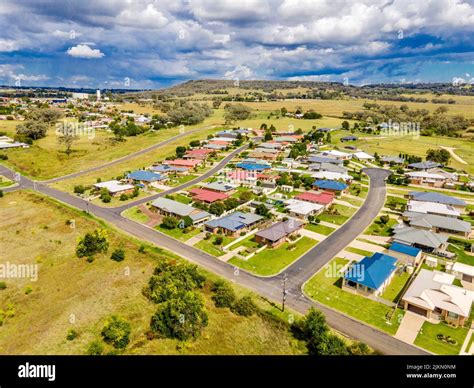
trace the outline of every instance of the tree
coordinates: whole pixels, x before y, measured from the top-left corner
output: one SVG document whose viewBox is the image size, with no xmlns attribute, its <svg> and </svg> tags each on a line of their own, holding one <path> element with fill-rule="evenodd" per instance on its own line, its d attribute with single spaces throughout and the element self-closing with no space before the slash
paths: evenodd
<svg viewBox="0 0 474 388">
<path fill-rule="evenodd" d="M 111 201 L 111 197 L 110 193 L 108 189 L 104 187 L 104 188 L 101 189 L 99 198 L 105 203 L 109 203 Z"/>
<path fill-rule="evenodd" d="M 231 285 L 226 282 L 222 280 L 217 280 L 211 288 L 213 295 L 211 299 L 213 300 L 216 307 L 223 308 L 231 308 L 234 303 L 236 299 L 235 293 Z"/>
<path fill-rule="evenodd" d="M 245 296 L 241 298 L 236 302 L 234 304 L 231 308 L 231 311 L 238 315 L 243 316 L 250 316 L 254 314 L 257 310 L 257 307 L 250 296 Z"/>
<path fill-rule="evenodd" d="M 219 108 L 222 103 L 222 99 L 217 99 L 213 100 L 213 108 L 215 109 L 219 109 Z"/>
<path fill-rule="evenodd" d="M 201 141 L 199 140 L 193 140 L 189 143 L 190 147 L 199 147 L 201 143 Z"/>
<path fill-rule="evenodd" d="M 90 257 L 97 253 L 102 253 L 107 251 L 109 246 L 107 231 L 102 229 L 95 229 L 92 233 L 88 233 L 81 239 L 80 239 L 76 249 L 76 255 L 79 257 Z"/>
<path fill-rule="evenodd" d="M 204 303 L 200 295 L 192 291 L 189 291 L 180 293 L 179 297 L 172 299 L 158 305 L 158 309 L 151 319 L 151 330 L 160 336 L 167 338 L 174 338 L 183 341 L 199 337 L 202 329 L 208 325 L 208 318 L 207 313 L 204 307 Z"/>
<path fill-rule="evenodd" d="M 286 108 L 284 107 L 283 106 L 280 110 L 281 116 L 285 116 L 288 112 Z"/>
<path fill-rule="evenodd" d="M 247 202 L 251 200 L 253 196 L 251 191 L 249 190 L 245 190 L 247 191 L 241 191 L 239 195 L 239 198 L 241 202 Z"/>
<path fill-rule="evenodd" d="M 176 147 L 176 155 L 178 158 L 182 158 L 187 151 L 187 148 L 183 146 L 180 146 Z"/>
<path fill-rule="evenodd" d="M 223 214 L 226 209 L 226 208 L 223 202 L 219 201 L 215 202 L 213 202 L 209 207 L 209 211 L 211 214 L 218 215 L 218 216 Z"/>
<path fill-rule="evenodd" d="M 102 330 L 101 334 L 105 342 L 111 344 L 117 349 L 123 349 L 127 346 L 129 342 L 129 338 L 131 330 L 131 325 L 124 319 L 120 317 L 113 315 L 106 322 Z"/>
<path fill-rule="evenodd" d="M 444 149 L 428 149 L 426 153 L 426 160 L 432 161 L 435 162 L 442 164 L 447 165 L 451 157 L 450 152 Z"/>
<path fill-rule="evenodd" d="M 98 341 L 94 341 L 89 344 L 87 351 L 86 351 L 88 355 L 100 355 L 103 353 L 104 349 L 102 344 Z"/>
<path fill-rule="evenodd" d="M 350 125 L 348 121 L 344 120 L 341 125 L 341 128 L 344 130 L 348 130 L 350 129 Z"/>
<path fill-rule="evenodd" d="M 85 192 L 86 188 L 82 185 L 78 185 L 74 186 L 74 193 L 77 194 L 83 194 Z"/>
<path fill-rule="evenodd" d="M 120 248 L 118 248 L 114 250 L 111 256 L 111 259 L 117 262 L 120 262 L 124 260 L 125 258 L 125 253 L 124 249 Z"/>
<path fill-rule="evenodd" d="M 256 214 L 264 217 L 269 218 L 270 214 L 270 213 L 267 207 L 263 204 L 258 204 L 255 210 L 255 212 Z"/>
<path fill-rule="evenodd" d="M 38 122 L 42 122 L 49 126 L 54 124 L 60 119 L 62 115 L 61 111 L 57 109 L 47 108 L 36 108 L 30 110 L 26 115 L 28 119 Z"/>
<path fill-rule="evenodd" d="M 215 241 L 214 239 L 214 244 L 217 245 L 221 245 L 223 242 L 223 237 L 221 236 L 216 236 Z"/>
<path fill-rule="evenodd" d="M 233 122 L 247 119 L 250 116 L 251 110 L 248 106 L 241 104 L 227 104 L 224 109 L 225 111 L 224 116 L 225 122 L 226 124 L 233 123 Z"/>
<path fill-rule="evenodd" d="M 75 141 L 79 138 L 74 131 L 75 130 L 71 130 L 66 126 L 62 128 L 57 130 L 58 139 L 58 143 L 65 146 L 65 151 L 66 155 L 70 156 L 72 146 Z"/>
<path fill-rule="evenodd" d="M 165 228 L 171 230 L 176 228 L 178 224 L 178 219 L 175 217 L 169 216 L 165 216 L 162 221 L 162 223 L 161 225 Z"/>
<path fill-rule="evenodd" d="M 224 204 L 227 211 L 231 210 L 235 208 L 240 204 L 238 199 L 232 197 L 228 197 L 230 198 L 225 199 Z"/>
<path fill-rule="evenodd" d="M 37 121 L 29 120 L 19 125 L 16 127 L 17 135 L 24 136 L 32 140 L 37 140 L 45 137 L 48 129 L 48 125 L 41 121 Z"/>
<path fill-rule="evenodd" d="M 126 133 L 126 131 L 125 127 L 119 124 L 118 122 L 114 121 L 109 124 L 109 128 L 112 132 L 114 134 L 116 142 L 117 141 L 123 141 L 125 137 Z"/>
</svg>

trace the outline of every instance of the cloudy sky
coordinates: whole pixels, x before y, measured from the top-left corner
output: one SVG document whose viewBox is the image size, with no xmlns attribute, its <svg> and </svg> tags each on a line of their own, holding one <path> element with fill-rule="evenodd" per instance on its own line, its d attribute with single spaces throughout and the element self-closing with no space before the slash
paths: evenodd
<svg viewBox="0 0 474 388">
<path fill-rule="evenodd" d="M 454 79 L 474 82 L 474 0 L 218 0 L 177 0 L 169 1 L 129 0 L 0 0 L 0 84 L 117 88 L 157 88 L 197 78 L 240 79 L 292 79 L 349 82 L 355 85 L 384 82 L 450 82 Z"/>
</svg>

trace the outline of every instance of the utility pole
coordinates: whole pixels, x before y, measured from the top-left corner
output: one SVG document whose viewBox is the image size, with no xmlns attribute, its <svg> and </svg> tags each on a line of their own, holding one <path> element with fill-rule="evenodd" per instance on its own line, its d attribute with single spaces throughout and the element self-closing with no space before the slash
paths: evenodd
<svg viewBox="0 0 474 388">
<path fill-rule="evenodd" d="M 288 276 L 286 272 L 284 275 L 283 282 L 282 299 L 282 312 L 286 311 L 285 310 L 285 307 L 286 297 L 288 293 L 287 289 L 286 288 L 286 283 L 288 279 Z"/>
</svg>

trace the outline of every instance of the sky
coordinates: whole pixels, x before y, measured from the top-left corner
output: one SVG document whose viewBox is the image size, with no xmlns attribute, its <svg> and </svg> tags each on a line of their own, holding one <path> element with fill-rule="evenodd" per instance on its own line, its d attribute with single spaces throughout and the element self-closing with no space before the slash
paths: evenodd
<svg viewBox="0 0 474 388">
<path fill-rule="evenodd" d="M 23 86 L 53 86 L 99 88 L 155 89 L 194 79 L 226 79 L 235 80 L 258 79 L 333 81 L 361 85 L 375 83 L 443 82 L 474 83 L 474 0 L 184 0 L 163 1 L 135 0 L 0 0 L 0 84 Z"/>
</svg>

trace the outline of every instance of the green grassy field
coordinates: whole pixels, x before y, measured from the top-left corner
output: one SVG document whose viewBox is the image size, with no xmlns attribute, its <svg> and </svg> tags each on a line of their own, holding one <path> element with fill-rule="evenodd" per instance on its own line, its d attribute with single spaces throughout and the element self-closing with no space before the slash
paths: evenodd
<svg viewBox="0 0 474 388">
<path fill-rule="evenodd" d="M 317 244 L 317 241 L 304 236 L 296 243 L 296 248 L 292 250 L 288 250 L 289 244 L 287 241 L 276 248 L 268 248 L 246 260 L 234 257 L 228 261 L 230 263 L 250 272 L 263 276 L 268 276 L 276 274 L 296 260 L 311 248 Z"/>
<path fill-rule="evenodd" d="M 393 309 L 383 304 L 355 294 L 342 290 L 341 286 L 342 280 L 340 272 L 333 274 L 332 267 L 334 262 L 339 270 L 349 261 L 341 258 L 335 258 L 324 268 L 319 272 L 305 284 L 304 289 L 305 293 L 312 299 L 342 312 L 391 334 L 395 334 L 397 330 L 404 312 L 398 309 L 394 313 L 390 322 L 387 321 L 388 314 L 392 313 Z M 329 267 L 331 270 L 331 276 L 326 272 Z"/>
<path fill-rule="evenodd" d="M 317 225 L 313 224 L 309 224 L 304 228 L 306 229 L 316 233 L 322 234 L 327 236 L 328 235 L 332 233 L 335 229 L 330 227 L 318 224 Z"/>
<path fill-rule="evenodd" d="M 137 252 L 141 243 L 123 234 L 117 232 L 91 217 L 33 193 L 20 192 L 6 194 L 0 201 L 0 239 L 2 246 L 0 262 L 4 263 L 39 264 L 39 276 L 36 282 L 25 279 L 6 280 L 7 289 L 0 291 L 0 307 L 12 303 L 16 314 L 5 321 L 0 331 L 0 346 L 3 354 L 84 354 L 89 343 L 100 338 L 100 333 L 105 319 L 113 314 L 121 315 L 131 323 L 132 329 L 129 345 L 124 353 L 134 354 L 305 354 L 305 347 L 291 335 L 287 321 L 290 314 L 296 314 L 290 310 L 283 314 L 274 306 L 238 286 L 234 286 L 238 295 L 251 295 L 260 308 L 269 314 L 258 314 L 248 318 L 237 316 L 228 310 L 214 307 L 208 285 L 202 291 L 209 317 L 209 323 L 198 340 L 183 345 L 175 340 L 164 339 L 146 340 L 146 333 L 149 328 L 150 318 L 157 308 L 142 295 L 142 289 L 148 280 L 158 259 L 162 257 L 174 257 L 169 252 L 145 244 L 145 253 Z M 99 255 L 90 263 L 76 257 L 74 253 L 78 238 L 87 232 L 99 227 L 108 229 L 110 245 L 108 253 Z M 126 253 L 125 261 L 118 263 L 109 259 L 110 253 L 117 247 L 122 247 Z M 73 327 L 80 335 L 73 341 L 66 340 L 66 334 Z M 75 219 L 75 229 L 68 226 L 65 221 Z M 214 275 L 204 272 L 209 281 L 218 278 Z M 25 290 L 29 285 L 33 291 L 26 295 Z"/>
<path fill-rule="evenodd" d="M 123 216 L 137 222 L 141 223 L 145 223 L 149 221 L 149 217 L 142 212 L 138 207 L 132 207 L 122 212 L 122 216 Z"/>
<path fill-rule="evenodd" d="M 220 235 L 223 239 L 223 240 L 222 244 L 218 245 L 214 243 L 216 239 L 217 235 L 215 236 L 211 236 L 211 238 L 207 240 L 204 239 L 198 242 L 198 243 L 194 245 L 195 247 L 204 251 L 214 256 L 221 256 L 226 253 L 222 250 L 222 246 L 223 247 L 231 243 L 231 242 L 235 239 L 224 235 Z"/>
<path fill-rule="evenodd" d="M 182 241 L 186 241 L 202 232 L 200 228 L 195 228 L 185 233 L 183 229 L 177 228 L 172 229 L 168 229 L 160 225 L 156 225 L 155 229 L 176 239 Z"/>
<path fill-rule="evenodd" d="M 430 351 L 436 354 L 443 355 L 458 355 L 460 351 L 469 329 L 461 327 L 455 328 L 441 322 L 437 324 L 434 324 L 426 321 L 421 328 L 422 332 L 417 335 L 414 344 Z M 438 333 L 446 336 L 450 336 L 458 343 L 454 344 L 450 344 L 442 341 L 437 338 Z"/>
<path fill-rule="evenodd" d="M 380 221 L 379 217 L 365 230 L 364 234 L 379 236 L 383 236 L 387 237 L 391 235 L 392 233 L 392 228 L 397 224 L 397 220 L 390 218 L 388 222 L 386 224 L 382 224 Z"/>
<path fill-rule="evenodd" d="M 394 302 L 398 301 L 401 295 L 400 294 L 408 280 L 410 276 L 407 272 L 403 272 L 400 274 L 396 273 L 390 283 L 386 288 L 382 294 L 381 297 L 387 300 Z"/>
</svg>

